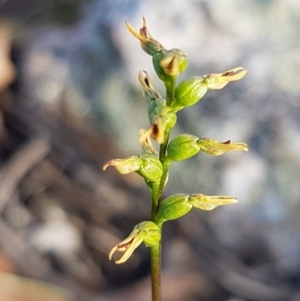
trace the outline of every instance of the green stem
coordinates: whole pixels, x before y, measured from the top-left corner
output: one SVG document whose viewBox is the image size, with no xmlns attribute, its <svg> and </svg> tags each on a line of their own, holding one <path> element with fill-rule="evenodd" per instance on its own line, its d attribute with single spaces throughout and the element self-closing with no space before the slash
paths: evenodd
<svg viewBox="0 0 300 301">
<path fill-rule="evenodd" d="M 152 213 L 151 211 L 152 220 L 157 223 L 157 214 L 159 203 L 160 203 L 163 191 L 168 174 L 169 170 L 169 163 L 165 161 L 170 132 L 170 129 L 166 129 L 165 132 L 164 143 L 160 147 L 159 158 L 162 163 L 163 167 L 163 174 L 160 180 L 159 185 L 154 188 L 152 192 Z M 152 301 L 162 301 L 161 286 L 161 255 L 162 233 L 162 224 L 157 224 L 160 228 L 161 232 L 161 240 L 155 245 L 150 248 L 151 260 L 151 269 L 152 291 Z M 167 94 L 167 105 L 172 106 L 174 102 L 175 98 L 175 87 L 176 83 L 174 79 L 166 86 Z"/>
<path fill-rule="evenodd" d="M 160 151 L 159 156 L 160 162 L 161 160 L 162 164 L 166 156 L 166 152 L 169 138 L 170 133 L 170 129 L 166 129 L 165 132 L 164 142 L 160 147 Z"/>
<path fill-rule="evenodd" d="M 150 248 L 151 260 L 151 269 L 152 291 L 152 301 L 162 301 L 161 288 L 161 255 L 162 233 L 162 224 L 157 224 L 160 228 L 161 232 L 161 240 L 155 245 Z M 169 168 L 169 164 L 164 163 L 165 154 L 166 146 L 162 147 L 161 145 L 160 154 L 163 154 L 161 159 L 163 164 L 163 174 L 160 181 L 159 186 L 153 190 L 152 201 L 152 213 L 151 211 L 152 220 L 157 223 L 157 214 L 159 203 L 161 199 L 164 186 L 168 173 Z M 164 144 L 167 145 L 167 142 Z M 163 152 L 162 149 L 165 149 Z"/>
<path fill-rule="evenodd" d="M 170 82 L 166 83 L 165 84 L 166 89 L 167 93 L 166 97 L 167 103 L 168 106 L 172 108 L 175 100 L 175 93 L 176 83 L 176 79 L 171 79 Z"/>
<path fill-rule="evenodd" d="M 161 240 L 160 242 L 153 246 L 152 246 L 150 250 L 151 254 L 151 271 L 152 291 L 152 301 L 160 301 L 162 300 L 161 287 Z"/>
</svg>

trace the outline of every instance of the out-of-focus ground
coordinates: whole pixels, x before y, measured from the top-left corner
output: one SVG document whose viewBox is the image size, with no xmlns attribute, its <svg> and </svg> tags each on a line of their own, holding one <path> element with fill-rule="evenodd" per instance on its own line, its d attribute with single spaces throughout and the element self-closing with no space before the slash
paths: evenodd
<svg viewBox="0 0 300 301">
<path fill-rule="evenodd" d="M 110 159 L 139 154 L 138 129 L 148 127 L 145 105 L 137 79 L 139 69 L 147 70 L 158 90 L 163 93 L 162 83 L 155 79 L 150 57 L 141 50 L 138 42 L 126 30 L 124 23 L 128 20 L 137 30 L 141 25 L 142 16 L 146 17 L 151 33 L 167 48 L 179 48 L 185 51 L 189 59 L 189 68 L 180 78 L 221 72 L 241 65 L 250 71 L 243 80 L 229 85 L 221 91 L 210 91 L 199 104 L 179 113 L 179 125 L 173 134 L 188 133 L 223 141 L 230 140 L 249 143 L 249 153 L 231 153 L 216 158 L 203 153 L 184 163 L 173 164 L 166 195 L 177 192 L 233 195 L 238 197 L 240 203 L 208 212 L 193 212 L 178 221 L 167 223 L 164 230 L 163 261 L 163 293 L 166 301 L 291 301 L 300 300 L 300 86 L 300 2 L 296 0 L 209 0 L 167 1 L 109 0 L 80 1 L 60 0 L 1 0 L 0 5 L 0 178 L 0 300 L 7 301 L 109 301 L 150 301 L 149 250 L 141 246 L 125 264 L 118 266 L 108 260 L 107 255 L 110 249 L 130 232 L 135 224 L 149 218 L 149 193 L 142 180 L 136 175 L 121 176 L 113 169 L 102 172 L 103 163 Z"/>
</svg>

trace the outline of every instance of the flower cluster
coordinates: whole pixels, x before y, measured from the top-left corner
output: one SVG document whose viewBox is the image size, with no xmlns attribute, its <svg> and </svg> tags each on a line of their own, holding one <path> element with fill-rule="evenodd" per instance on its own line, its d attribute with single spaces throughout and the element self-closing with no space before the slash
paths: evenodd
<svg viewBox="0 0 300 301">
<path fill-rule="evenodd" d="M 169 196 L 165 200 L 161 200 L 162 190 L 167 183 L 169 166 L 174 162 L 188 159 L 202 152 L 212 155 L 218 156 L 229 151 L 248 151 L 248 146 L 244 143 L 234 143 L 230 141 L 221 142 L 207 138 L 201 138 L 188 134 L 181 134 L 169 142 L 169 135 L 172 128 L 176 125 L 178 111 L 193 105 L 200 101 L 209 90 L 216 90 L 224 88 L 230 82 L 240 80 L 246 75 L 247 71 L 242 66 L 224 72 L 189 78 L 176 85 L 176 80 L 179 74 L 187 68 L 188 62 L 185 53 L 178 49 L 166 50 L 160 42 L 153 38 L 148 29 L 144 18 L 143 25 L 138 33 L 130 24 L 126 23 L 129 32 L 140 41 L 142 49 L 152 57 L 153 65 L 157 75 L 163 82 L 166 88 L 166 99 L 155 89 L 147 72 L 140 71 L 138 77 L 147 106 L 148 116 L 150 125 L 149 130 L 140 130 L 140 141 L 143 147 L 143 154 L 128 158 L 111 160 L 104 165 L 103 170 L 112 165 L 122 174 L 136 172 L 145 179 L 152 195 L 152 220 L 139 223 L 127 238 L 113 248 L 109 255 L 109 259 L 117 251 L 124 252 L 123 256 L 116 263 L 124 263 L 141 243 L 151 247 L 160 243 L 162 224 L 167 221 L 177 219 L 185 215 L 192 209 L 211 210 L 221 205 L 226 205 L 236 203 L 237 199 L 231 196 L 208 196 L 201 194 L 177 194 Z M 151 138 L 160 146 L 159 156 L 153 146 Z"/>
</svg>

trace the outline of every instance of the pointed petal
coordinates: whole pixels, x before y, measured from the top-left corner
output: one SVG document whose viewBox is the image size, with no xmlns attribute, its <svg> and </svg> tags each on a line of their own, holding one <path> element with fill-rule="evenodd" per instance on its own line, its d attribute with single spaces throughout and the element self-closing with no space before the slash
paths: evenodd
<svg viewBox="0 0 300 301">
<path fill-rule="evenodd" d="M 227 205 L 231 204 L 236 203 L 238 202 L 237 198 L 230 196 L 208 196 L 201 194 L 192 194 L 190 197 L 190 201 L 194 208 L 207 211 L 213 210 L 219 206 L 223 205 Z"/>
<path fill-rule="evenodd" d="M 198 140 L 198 144 L 200 148 L 200 150 L 209 154 L 214 155 L 216 156 L 221 155 L 229 151 L 234 151 L 238 150 L 239 151 L 248 151 L 248 145 L 244 143 L 239 142 L 233 143 L 229 140 L 225 142 L 221 142 L 208 138 L 201 138 Z"/>
<path fill-rule="evenodd" d="M 139 132 L 139 141 L 142 146 L 143 149 L 146 153 L 156 155 L 158 154 L 156 150 L 154 148 L 152 142 L 150 138 L 152 131 L 151 127 L 148 131 L 141 129 Z"/>
<path fill-rule="evenodd" d="M 203 78 L 205 82 L 208 89 L 221 89 L 226 86 L 229 82 L 234 81 L 241 79 L 246 75 L 247 71 L 242 67 L 238 67 L 218 74 L 212 74 L 204 76 Z"/>
<path fill-rule="evenodd" d="M 109 166 L 114 166 L 120 174 L 127 174 L 139 170 L 142 161 L 139 157 L 135 156 L 132 156 L 132 157 L 124 159 L 114 159 L 109 161 L 104 164 L 103 168 L 104 172 Z"/>
<path fill-rule="evenodd" d="M 115 261 L 116 264 L 120 264 L 125 262 L 133 253 L 136 248 L 143 242 L 143 236 L 139 234 L 140 235 L 136 236 L 132 242 L 126 250 L 123 255 L 119 260 Z"/>
<path fill-rule="evenodd" d="M 118 245 L 116 245 L 110 252 L 108 258 L 109 256 L 109 260 L 112 260 L 112 257 L 114 253 L 115 253 L 118 248 Z"/>
<path fill-rule="evenodd" d="M 146 38 L 136 31 L 135 30 L 130 23 L 126 22 L 126 26 L 129 32 L 135 37 L 139 40 L 140 40 L 141 43 L 145 43 L 149 42 L 149 39 Z"/>
</svg>

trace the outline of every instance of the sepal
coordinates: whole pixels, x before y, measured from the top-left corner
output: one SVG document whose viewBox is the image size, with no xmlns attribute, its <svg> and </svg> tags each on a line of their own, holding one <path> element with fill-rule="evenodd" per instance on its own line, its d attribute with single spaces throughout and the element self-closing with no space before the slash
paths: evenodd
<svg viewBox="0 0 300 301">
<path fill-rule="evenodd" d="M 132 156 L 132 157 L 124 159 L 114 159 L 109 161 L 104 164 L 103 168 L 104 172 L 109 166 L 114 166 L 120 174 L 127 174 L 133 172 L 138 171 L 142 163 L 142 159 L 137 156 Z"/>
<path fill-rule="evenodd" d="M 218 207 L 218 206 L 225 205 L 233 204 L 238 202 L 237 198 L 230 196 L 208 196 L 201 194 L 193 194 L 191 195 L 190 196 L 190 202 L 193 207 L 194 208 L 202 210 L 209 211 L 214 209 Z"/>
<path fill-rule="evenodd" d="M 155 89 L 147 72 L 146 71 L 142 71 L 140 70 L 138 75 L 138 79 L 141 86 L 143 90 L 144 97 L 148 103 L 153 102 L 151 101 L 159 100 L 163 103 L 165 104 L 165 100 L 162 97 Z"/>
<path fill-rule="evenodd" d="M 150 136 L 151 134 L 151 130 L 150 132 L 143 129 L 142 128 L 139 132 L 139 142 L 141 143 L 143 151 L 143 153 L 150 154 L 158 156 L 158 152 L 156 150 L 153 146 Z"/>
<path fill-rule="evenodd" d="M 208 138 L 202 138 L 198 140 L 198 145 L 200 149 L 200 151 L 202 151 L 215 156 L 221 155 L 229 151 L 248 151 L 248 145 L 244 143 L 233 143 L 229 140 L 225 142 L 221 142 Z"/>
<path fill-rule="evenodd" d="M 229 82 L 236 81 L 241 79 L 246 75 L 247 71 L 242 67 L 238 67 L 218 74 L 213 74 L 207 75 L 203 77 L 204 81 L 207 86 L 208 89 L 212 89 L 213 90 L 217 89 L 221 89 L 226 86 Z"/>
</svg>

